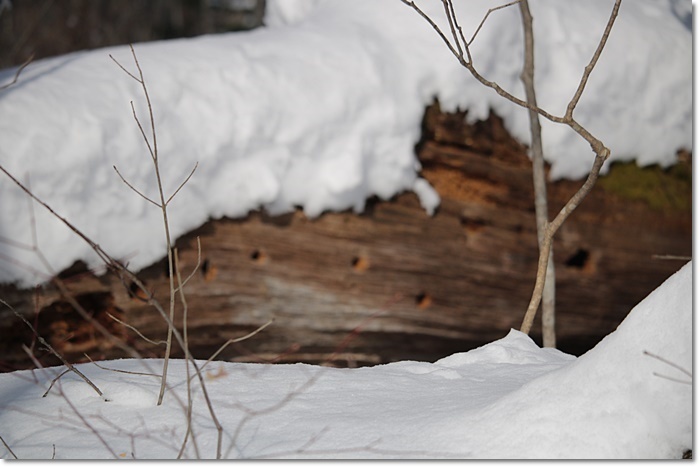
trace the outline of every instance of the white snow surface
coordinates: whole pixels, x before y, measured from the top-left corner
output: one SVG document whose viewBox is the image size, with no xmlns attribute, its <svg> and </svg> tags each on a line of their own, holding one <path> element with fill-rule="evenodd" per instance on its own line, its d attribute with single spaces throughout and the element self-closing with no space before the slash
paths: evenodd
<svg viewBox="0 0 700 467">
<path fill-rule="evenodd" d="M 329 210 L 362 210 L 369 196 L 386 199 L 406 190 L 415 192 L 428 213 L 434 213 L 440 197 L 422 177 L 414 151 L 425 106 L 438 96 L 444 109 L 469 109 L 469 120 L 486 118 L 490 108 L 505 119 L 506 126 L 520 141 L 529 141 L 527 113 L 483 86 L 461 67 L 429 25 L 399 0 L 270 0 L 264 27 L 253 31 L 135 45 L 149 90 L 155 116 L 161 174 L 168 197 L 198 162 L 198 170 L 169 206 L 172 237 L 177 237 L 215 217 L 240 217 L 261 207 L 276 215 L 301 207 L 310 218 Z M 115 165 L 131 184 L 151 199 L 158 199 L 152 162 L 131 113 L 130 100 L 149 135 L 147 108 L 140 86 L 109 59 L 110 53 L 131 72 L 136 72 L 128 47 L 113 47 L 35 61 L 24 70 L 17 84 L 0 93 L 0 164 L 113 256 L 139 269 L 164 256 L 165 242 L 159 210 L 129 189 L 112 170 Z M 610 38 L 574 116 L 612 149 L 612 160 L 637 160 L 639 164 L 674 163 L 677 148 L 692 148 L 691 2 L 687 0 L 639 0 L 624 2 Z M 539 105 L 561 116 L 596 46 L 613 4 L 612 0 L 532 0 L 536 34 L 536 76 Z M 99 263 L 88 246 L 38 206 L 31 211 L 27 197 L 3 174 L 0 178 L 0 283 L 14 281 L 24 286 L 40 283 L 50 275 L 31 247 L 38 246 L 55 273 L 81 258 L 94 268 Z M 488 78 L 521 98 L 521 27 L 517 9 L 511 8 L 492 13 L 471 47 L 477 68 Z M 544 145 L 553 178 L 580 178 L 586 174 L 594 157 L 588 145 L 571 130 L 544 122 Z M 470 36 L 493 1 L 457 2 L 465 34 Z M 440 2 L 419 1 L 425 10 L 443 24 Z M 0 83 L 10 82 L 17 69 L 0 70 Z"/>
<path fill-rule="evenodd" d="M 469 352 L 455 354 L 434 363 L 407 361 L 356 369 L 339 369 L 308 365 L 271 365 L 213 362 L 203 369 L 207 390 L 222 428 L 222 456 L 228 458 L 476 458 L 625 459 L 678 458 L 692 446 L 692 378 L 683 372 L 692 370 L 692 263 L 687 264 L 634 308 L 620 326 L 592 350 L 578 358 L 553 349 L 541 349 L 526 335 L 513 329 L 506 337 Z M 72 372 L 63 376 L 45 398 L 44 393 L 61 368 L 0 374 L 0 435 L 19 459 L 46 459 L 55 454 L 56 459 L 135 458 L 142 459 L 171 459 L 176 457 L 187 428 L 184 406 L 186 395 L 184 360 L 171 361 L 169 375 L 170 388 L 161 407 L 156 405 L 159 382 L 157 377 L 114 372 L 103 368 L 158 373 L 161 360 L 122 360 L 102 362 L 103 369 L 91 364 L 77 365 L 105 394 L 102 398 Z M 210 458 L 216 456 L 217 437 L 198 382 L 194 383 L 193 429 L 198 451 L 190 441 L 184 457 Z M 7 459 L 12 455 L 0 445 L 0 457 Z"/>
</svg>

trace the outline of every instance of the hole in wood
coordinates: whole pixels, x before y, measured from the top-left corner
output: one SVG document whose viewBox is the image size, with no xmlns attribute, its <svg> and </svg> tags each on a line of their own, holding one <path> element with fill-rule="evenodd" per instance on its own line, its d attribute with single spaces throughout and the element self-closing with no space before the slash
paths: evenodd
<svg viewBox="0 0 700 467">
<path fill-rule="evenodd" d="M 484 229 L 487 224 L 483 219 L 474 219 L 466 217 L 462 217 L 460 220 L 461 225 L 466 229 L 468 233 L 476 233 Z"/>
<path fill-rule="evenodd" d="M 370 262 L 368 257 L 363 255 L 353 257 L 351 264 L 353 269 L 357 272 L 364 272 L 370 267 Z"/>
<path fill-rule="evenodd" d="M 570 268 L 583 269 L 587 265 L 590 255 L 588 251 L 584 249 L 578 249 L 575 253 L 566 260 L 565 265 Z"/>
<path fill-rule="evenodd" d="M 218 272 L 218 268 L 212 264 L 208 258 L 205 258 L 201 265 L 200 270 L 205 281 L 209 281 L 214 280 Z"/>
<path fill-rule="evenodd" d="M 268 257 L 266 253 L 261 249 L 255 249 L 250 255 L 250 259 L 254 262 L 259 264 L 263 264 L 267 263 L 268 259 Z"/>
<path fill-rule="evenodd" d="M 149 299 L 146 293 L 136 282 L 131 282 L 128 289 L 128 293 L 130 298 L 141 301 L 145 302 Z M 143 280 L 140 281 L 145 287 L 146 282 Z"/>
<path fill-rule="evenodd" d="M 415 302 L 417 307 L 421 309 L 425 309 L 429 307 L 432 303 L 432 298 L 429 294 L 425 292 L 420 292 L 415 298 Z"/>
</svg>

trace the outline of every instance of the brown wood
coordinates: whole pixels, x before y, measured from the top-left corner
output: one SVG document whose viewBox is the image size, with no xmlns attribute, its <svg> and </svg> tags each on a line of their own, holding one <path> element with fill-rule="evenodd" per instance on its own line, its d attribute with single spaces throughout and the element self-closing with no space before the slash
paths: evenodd
<svg viewBox="0 0 700 467">
<path fill-rule="evenodd" d="M 300 212 L 274 217 L 258 212 L 240 220 L 213 220 L 176 241 L 184 275 L 197 265 L 196 236 L 201 237 L 202 263 L 187 288 L 190 344 L 195 357 L 206 358 L 226 340 L 244 335 L 273 318 L 274 324 L 247 341 L 230 346 L 219 358 L 233 361 L 322 362 L 337 365 L 365 365 L 404 359 L 433 360 L 501 338 L 520 324 L 534 284 L 537 252 L 531 169 L 524 147 L 511 138 L 497 116 L 473 125 L 464 125 L 464 114 L 444 114 L 434 105 L 426 114 L 423 141 L 417 146 L 422 172 L 443 198 L 437 214 L 430 218 L 410 192 L 388 201 L 369 200 L 364 214 L 328 213 L 310 221 Z M 655 210 L 642 201 L 629 201 L 597 186 L 559 232 L 554 244 L 557 275 L 557 328 L 559 349 L 579 355 L 614 329 L 634 306 L 684 263 L 651 258 L 655 254 L 691 256 L 691 210 Z M 51 286 L 37 292 L 2 286 L 0 296 L 29 317 L 38 317 L 39 329 L 49 335 L 49 341 L 73 360 L 82 360 L 85 350 L 95 359 L 120 355 L 69 312 Z M 71 288 L 97 318 L 108 323 L 107 310 L 154 339 L 163 339 L 167 330 L 159 316 L 112 276 L 95 277 L 89 271 L 64 273 Z M 0 358 L 7 369 L 32 366 L 19 345 L 32 337 L 7 310 L 0 310 Z M 168 296 L 165 260 L 138 273 L 165 304 Z M 549 185 L 551 218 L 582 182 L 560 181 Z M 115 332 L 123 333 L 145 356 L 160 357 L 163 349 L 143 342 L 134 332 L 112 322 Z M 36 349 L 45 363 L 52 363 L 51 357 Z M 539 324 L 532 336 L 539 339 Z"/>
</svg>

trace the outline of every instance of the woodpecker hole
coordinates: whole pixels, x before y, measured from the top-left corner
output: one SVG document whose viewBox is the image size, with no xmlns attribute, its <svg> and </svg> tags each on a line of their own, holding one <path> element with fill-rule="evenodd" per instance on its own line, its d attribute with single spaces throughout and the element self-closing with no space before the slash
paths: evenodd
<svg viewBox="0 0 700 467">
<path fill-rule="evenodd" d="M 580 269 L 584 269 L 587 265 L 590 257 L 590 253 L 584 249 L 579 249 L 565 261 L 565 265 L 570 268 Z"/>
<path fill-rule="evenodd" d="M 466 217 L 462 217 L 460 220 L 461 225 L 465 228 L 467 232 L 471 234 L 476 233 L 481 231 L 485 228 L 486 224 L 485 220 L 479 219 L 474 219 Z"/>
<path fill-rule="evenodd" d="M 421 309 L 425 309 L 429 307 L 432 303 L 432 298 L 429 294 L 425 292 L 420 292 L 415 298 L 415 303 L 417 307 Z"/>
<path fill-rule="evenodd" d="M 357 272 L 364 272 L 370 267 L 370 263 L 369 258 L 361 255 L 353 257 L 351 264 L 353 269 Z"/>
<path fill-rule="evenodd" d="M 210 281 L 215 279 L 218 272 L 218 268 L 212 264 L 208 258 L 205 258 L 202 263 L 200 269 L 202 275 L 205 281 Z"/>
<path fill-rule="evenodd" d="M 262 250 L 260 249 L 256 249 L 250 253 L 250 259 L 254 262 L 258 264 L 264 264 L 268 262 L 268 257 L 266 253 Z"/>
<path fill-rule="evenodd" d="M 145 291 L 141 289 L 136 282 L 132 282 L 129 286 L 128 291 L 129 297 L 135 300 L 144 301 L 144 302 L 148 300 L 148 297 Z M 141 281 L 145 286 L 145 281 L 141 280 Z"/>
</svg>

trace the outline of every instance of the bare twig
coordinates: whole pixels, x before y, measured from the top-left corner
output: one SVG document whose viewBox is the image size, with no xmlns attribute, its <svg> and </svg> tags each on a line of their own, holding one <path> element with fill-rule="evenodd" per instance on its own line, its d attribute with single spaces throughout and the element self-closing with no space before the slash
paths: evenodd
<svg viewBox="0 0 700 467">
<path fill-rule="evenodd" d="M 41 397 L 46 397 L 55 384 L 61 377 L 70 372 L 70 370 L 68 369 L 63 371 L 52 380 L 51 383 L 48 388 Z"/>
<path fill-rule="evenodd" d="M 102 391 L 88 378 L 74 366 L 69 362 L 58 352 L 40 335 L 32 324 L 23 316 L 18 312 L 8 303 L 2 299 L 0 299 L 0 303 L 4 305 L 9 309 L 30 328 L 30 329 L 43 346 L 56 356 L 68 369 L 67 371 L 71 371 L 75 373 L 96 391 L 99 396 L 103 396 Z M 53 382 L 49 389 L 53 386 Z M 49 394 L 47 389 L 47 393 L 43 395 Z M 61 375 L 56 379 L 60 378 Z"/>
<path fill-rule="evenodd" d="M 665 260 L 671 260 L 690 261 L 692 258 L 692 256 L 672 255 L 664 255 L 654 254 L 653 256 L 652 254 L 652 259 Z"/>
<path fill-rule="evenodd" d="M 186 378 L 187 401 L 186 416 L 187 430 L 176 459 L 181 459 L 187 444 L 188 439 L 191 435 L 195 448 L 197 457 L 200 457 L 196 443 L 196 439 L 193 432 L 192 423 L 193 400 L 190 375 L 190 368 L 189 368 L 191 356 L 189 348 L 187 321 L 188 307 L 185 295 L 183 289 L 179 263 L 179 256 L 176 248 L 174 254 L 175 270 L 177 275 L 178 289 L 183 308 L 183 329 L 182 331 L 184 343 Z"/>
<path fill-rule="evenodd" d="M 14 76 L 12 81 L 4 85 L 0 86 L 0 91 L 4 90 L 15 84 L 17 82 L 20 75 L 25 68 L 33 61 L 34 57 L 34 53 L 32 53 L 28 59 L 19 67 Z"/>
<path fill-rule="evenodd" d="M 573 97 L 567 107 L 565 118 L 573 119 L 573 113 L 582 95 L 591 73 L 595 67 L 601 55 L 618 14 L 621 3 L 622 0 L 616 0 L 611 14 L 603 34 L 594 54 L 588 65 L 586 66 L 576 91 Z"/>
<path fill-rule="evenodd" d="M 493 12 L 502 9 L 506 8 L 522 1 L 523 0 L 516 0 L 509 3 L 495 7 L 489 9 L 485 15 L 476 29 L 473 35 L 467 44 L 467 46 L 471 46 L 476 37 L 486 21 L 489 15 Z"/>
<path fill-rule="evenodd" d="M 136 333 L 140 337 L 147 342 L 153 345 L 159 346 L 160 345 L 165 345 L 167 341 L 155 341 L 147 337 L 141 333 L 138 329 L 131 325 L 119 319 L 108 312 L 106 312 L 109 317 L 118 323 L 126 327 Z"/>
<path fill-rule="evenodd" d="M 10 447 L 0 435 L 0 441 L 8 451 L 13 457 L 16 460 L 18 460 L 18 458 L 11 448 Z"/>
<path fill-rule="evenodd" d="M 241 337 L 229 339 L 228 341 L 221 345 L 217 351 L 212 354 L 206 362 L 202 365 L 201 369 L 203 369 L 212 361 L 227 347 L 231 344 L 240 342 L 249 339 L 263 330 L 274 322 L 274 319 L 271 319 L 253 331 L 246 335 Z"/>
<path fill-rule="evenodd" d="M 150 203 L 159 208 L 162 206 L 142 193 L 126 180 L 119 171 L 117 167 L 113 166 L 114 169 L 117 174 L 123 182 L 124 183 L 131 189 L 145 200 Z"/>
<path fill-rule="evenodd" d="M 36 367 L 38 369 L 44 368 L 43 367 L 36 357 L 34 355 L 31 349 L 24 344 L 21 345 L 22 350 L 26 353 L 29 358 Z M 31 372 L 34 382 L 38 384 L 38 379 L 35 373 L 33 368 Z"/>
<path fill-rule="evenodd" d="M 114 372 L 134 375 L 147 376 L 151 376 L 160 378 L 161 375 L 153 373 L 149 373 L 139 372 L 109 368 L 101 365 L 94 361 L 88 354 L 84 353 L 84 356 L 92 363 L 99 368 L 103 370 Z"/>
<path fill-rule="evenodd" d="M 178 458 L 182 457 L 188 437 L 191 433 L 197 456 L 199 457 L 198 450 L 192 430 L 191 418 L 193 400 L 191 391 L 189 371 L 189 363 L 191 363 L 195 369 L 210 416 L 217 430 L 217 436 L 216 459 L 221 459 L 222 454 L 223 428 L 217 417 L 202 374 L 202 369 L 198 367 L 197 363 L 189 351 L 187 332 L 187 319 L 188 307 L 183 288 L 184 284 L 182 280 L 178 263 L 178 258 L 177 249 L 174 249 L 175 270 L 177 275 L 178 287 L 177 289 L 179 293 L 183 307 L 183 340 L 184 344 L 183 348 L 186 358 L 186 369 L 188 400 L 188 407 L 187 412 L 188 424 L 187 433 L 181 447 Z M 199 255 L 197 265 L 201 260 Z M 202 250 L 198 249 L 198 256 Z"/>
<path fill-rule="evenodd" d="M 691 379 L 690 383 L 689 381 L 680 380 L 666 376 L 654 373 L 654 375 L 658 376 L 675 381 L 682 382 L 686 384 L 692 384 L 692 373 L 679 365 L 668 360 L 660 356 L 645 350 L 642 354 L 649 356 L 662 362 L 678 370 L 690 378 Z"/>
<path fill-rule="evenodd" d="M 187 284 L 198 271 L 200 267 L 201 263 L 201 244 L 200 237 L 198 236 L 196 237 L 197 243 L 197 260 L 196 265 L 192 269 L 192 270 L 186 279 L 177 287 L 176 291 L 178 291 Z"/>
<path fill-rule="evenodd" d="M 181 188 L 185 186 L 195 172 L 198 166 L 198 162 L 196 162 L 195 165 L 189 174 L 186 178 L 178 187 L 168 199 L 165 204 L 168 205 L 181 189 Z"/>
</svg>

